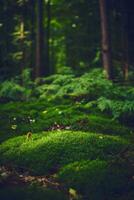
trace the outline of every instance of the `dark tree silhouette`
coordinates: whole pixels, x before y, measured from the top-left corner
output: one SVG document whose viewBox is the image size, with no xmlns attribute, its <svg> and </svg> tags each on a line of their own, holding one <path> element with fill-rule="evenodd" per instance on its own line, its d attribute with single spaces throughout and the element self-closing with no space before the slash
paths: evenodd
<svg viewBox="0 0 134 200">
<path fill-rule="evenodd" d="M 35 77 L 39 77 L 44 75 L 45 73 L 45 69 L 43 57 L 44 45 L 44 30 L 43 21 L 44 11 L 43 4 L 43 0 L 37 0 L 37 24 L 36 41 L 36 60 L 35 73 Z"/>
<path fill-rule="evenodd" d="M 106 72 L 106 77 L 109 79 L 113 79 L 113 77 L 111 55 L 110 38 L 109 33 L 108 18 L 107 7 L 106 0 L 99 0 L 100 6 L 100 11 L 101 27 L 102 44 L 102 55 L 103 65 Z"/>
</svg>

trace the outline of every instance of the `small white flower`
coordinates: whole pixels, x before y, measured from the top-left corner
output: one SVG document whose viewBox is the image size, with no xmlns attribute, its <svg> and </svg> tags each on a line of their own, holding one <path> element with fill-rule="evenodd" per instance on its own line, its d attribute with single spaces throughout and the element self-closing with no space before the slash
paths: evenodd
<svg viewBox="0 0 134 200">
<path fill-rule="evenodd" d="M 30 123 L 35 123 L 35 119 L 29 119 Z"/>
<path fill-rule="evenodd" d="M 72 127 L 69 126 L 66 126 L 65 129 L 68 130 Z"/>
</svg>

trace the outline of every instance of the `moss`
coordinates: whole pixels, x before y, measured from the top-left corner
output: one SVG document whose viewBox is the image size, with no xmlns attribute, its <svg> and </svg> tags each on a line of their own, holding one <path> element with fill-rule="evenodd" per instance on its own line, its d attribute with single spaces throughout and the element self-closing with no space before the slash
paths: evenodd
<svg viewBox="0 0 134 200">
<path fill-rule="evenodd" d="M 126 136 L 124 135 L 129 135 L 130 131 L 128 128 L 122 126 L 118 123 L 112 120 L 106 116 L 102 116 L 97 114 L 91 114 L 93 110 L 86 109 L 84 104 L 77 103 L 76 104 L 65 102 L 61 105 L 55 105 L 55 102 L 42 102 L 23 102 L 9 103 L 4 105 L 0 105 L 0 113 L 1 111 L 0 120 L 0 125 L 1 129 L 0 132 L 1 134 L 0 141 L 4 141 L 5 139 L 19 135 L 25 134 L 29 131 L 38 132 L 51 129 L 55 122 L 60 125 L 63 129 L 67 126 L 72 130 L 80 130 L 93 132 L 98 133 L 110 134 L 117 135 L 115 134 Z M 30 120 L 34 120 L 36 122 L 31 124 Z M 17 125 L 15 129 L 12 128 L 13 125 Z"/>
<path fill-rule="evenodd" d="M 123 163 L 111 165 L 108 162 L 100 160 L 94 160 L 92 161 L 86 160 L 83 161 L 75 162 L 63 167 L 59 173 L 58 176 L 60 181 L 65 182 L 68 187 L 69 188 L 73 188 L 78 191 L 86 198 L 83 199 L 94 200 L 115 199 L 115 197 L 122 196 L 120 195 L 126 194 L 131 191 L 134 186 L 133 181 L 129 178 L 133 175 L 133 171 L 128 168 L 127 164 Z"/>
<path fill-rule="evenodd" d="M 87 159 L 92 160 L 97 158 L 104 159 L 109 159 L 121 151 L 129 145 L 127 141 L 117 136 L 111 136 L 98 134 L 88 133 L 77 131 L 78 132 L 70 131 L 58 131 L 54 132 L 44 132 L 44 134 L 33 134 L 32 139 L 27 141 L 25 136 L 20 136 L 9 140 L 5 142 L 0 145 L 0 153 L 1 157 L 0 164 L 5 164 L 25 167 L 37 174 L 44 174 L 56 172 L 61 167 L 67 164 L 71 163 L 75 161 L 79 161 L 82 159 Z"/>
</svg>

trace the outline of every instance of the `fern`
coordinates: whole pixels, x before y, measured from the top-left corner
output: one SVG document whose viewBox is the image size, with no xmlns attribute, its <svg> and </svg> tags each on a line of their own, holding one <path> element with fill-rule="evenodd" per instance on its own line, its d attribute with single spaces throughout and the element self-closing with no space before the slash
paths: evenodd
<svg viewBox="0 0 134 200">
<path fill-rule="evenodd" d="M 126 121 L 130 119 L 128 119 L 127 120 L 127 116 L 129 118 L 129 117 L 134 115 L 134 101 L 128 101 L 130 100 L 123 101 L 115 100 L 111 100 L 104 97 L 102 97 L 98 99 L 97 104 L 98 109 L 102 112 L 107 112 L 112 114 L 114 120 L 115 119 L 121 119 L 123 115 L 124 117 L 125 115 L 126 119 Z"/>
</svg>

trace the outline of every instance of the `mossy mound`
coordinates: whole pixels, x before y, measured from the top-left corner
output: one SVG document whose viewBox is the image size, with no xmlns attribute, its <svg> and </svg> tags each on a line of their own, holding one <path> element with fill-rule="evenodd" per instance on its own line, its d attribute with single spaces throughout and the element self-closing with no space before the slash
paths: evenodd
<svg viewBox="0 0 134 200">
<path fill-rule="evenodd" d="M 64 182 L 69 187 L 67 188 L 72 188 L 79 192 L 79 193 L 83 195 L 84 199 L 93 200 L 102 200 L 107 199 L 111 200 L 116 198 L 122 200 L 118 197 L 128 194 L 127 195 L 133 191 L 134 187 L 133 179 L 132 178 L 133 174 L 133 170 L 125 163 L 123 162 L 111 164 L 110 162 L 99 160 L 95 160 L 91 161 L 87 160 L 85 161 L 81 161 L 72 163 L 62 168 L 58 175 L 60 181 Z M 129 199 L 133 200 L 134 197 Z"/>
<path fill-rule="evenodd" d="M 73 131 L 56 131 L 52 132 L 48 132 L 37 134 L 33 134 L 32 138 L 27 141 L 26 136 L 20 136 L 9 140 L 5 142 L 0 145 L 0 156 L 1 158 L 0 163 L 3 164 L 25 167 L 37 174 L 44 174 L 56 172 L 61 167 L 67 164 L 84 159 L 85 160 L 93 160 L 98 158 L 101 159 L 108 159 L 112 158 L 118 154 L 130 144 L 127 141 L 117 136 L 111 136 L 84 132 L 78 131 L 77 132 Z"/>
</svg>

